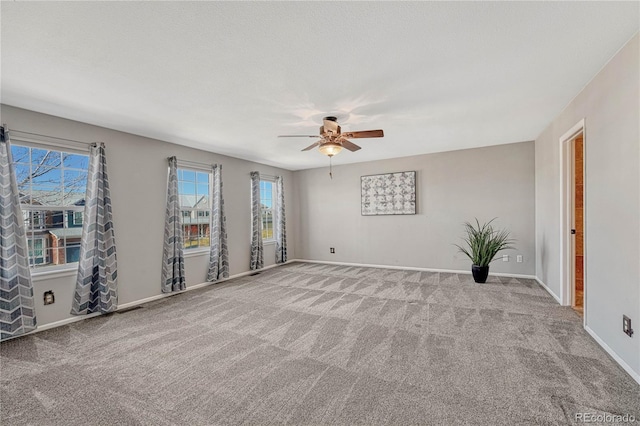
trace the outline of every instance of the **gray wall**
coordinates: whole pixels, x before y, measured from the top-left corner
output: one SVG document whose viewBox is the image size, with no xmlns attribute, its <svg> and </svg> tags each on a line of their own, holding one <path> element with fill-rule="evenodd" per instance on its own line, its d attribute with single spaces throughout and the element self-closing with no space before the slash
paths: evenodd
<svg viewBox="0 0 640 426">
<path fill-rule="evenodd" d="M 636 372 L 640 375 L 640 327 L 636 326 L 636 333 L 632 339 L 622 333 L 622 313 L 630 316 L 635 324 L 640 324 L 640 148 L 639 36 L 637 34 L 599 73 L 535 141 L 536 171 L 536 274 L 558 297 L 561 292 L 560 259 L 560 167 L 559 138 L 581 120 L 585 118 L 585 252 L 586 324 L 596 334 Z"/>
<path fill-rule="evenodd" d="M 294 199 L 298 200 L 300 210 L 296 246 L 299 258 L 316 260 L 470 271 L 470 261 L 453 246 L 463 234 L 462 223 L 476 218 L 482 221 L 498 217 L 496 225 L 510 229 L 518 248 L 504 253 L 512 255 L 509 263 L 497 260 L 491 266 L 491 271 L 496 272 L 533 275 L 535 271 L 534 202 L 534 142 L 520 143 L 354 164 L 333 167 L 333 180 L 329 178 L 328 167 L 294 172 Z M 417 170 L 417 189 L 418 211 L 416 215 L 391 216 L 360 216 L 360 176 L 411 170 Z M 524 263 L 516 263 L 515 254 L 523 254 Z M 329 247 L 335 247 L 337 253 L 329 254 Z M 339 155 L 358 155 L 346 152 Z M 337 156 L 333 163 L 340 162 Z"/>
<path fill-rule="evenodd" d="M 8 106 L 1 105 L 2 122 L 12 129 L 89 142 L 100 141 L 105 142 L 113 208 L 113 216 L 116 235 L 118 263 L 119 304 L 129 303 L 161 294 L 160 283 L 166 196 L 167 157 L 174 155 L 183 160 L 222 164 L 230 257 L 230 274 L 237 274 L 249 270 L 250 238 L 250 189 L 249 172 L 254 170 L 273 175 L 282 175 L 285 180 L 286 213 L 289 220 L 295 221 L 295 211 L 292 199 L 292 172 L 212 153 L 133 135 Z M 34 277 L 34 285 L 37 319 L 40 326 L 70 317 L 71 300 L 75 283 L 75 273 L 53 274 Z M 187 286 L 205 282 L 209 256 L 205 254 L 186 258 Z M 265 267 L 275 263 L 275 245 L 265 245 Z M 56 294 L 56 304 L 43 306 L 43 292 L 51 289 Z M 296 257 L 294 230 L 289 230 L 289 258 Z"/>
</svg>

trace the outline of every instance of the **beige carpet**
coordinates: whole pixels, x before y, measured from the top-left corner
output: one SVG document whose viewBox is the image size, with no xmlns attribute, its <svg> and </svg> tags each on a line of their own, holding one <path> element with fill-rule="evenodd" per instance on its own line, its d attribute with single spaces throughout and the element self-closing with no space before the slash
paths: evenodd
<svg viewBox="0 0 640 426">
<path fill-rule="evenodd" d="M 575 413 L 633 415 L 640 420 L 640 388 L 583 330 L 580 318 L 569 308 L 560 306 L 532 280 L 490 277 L 488 284 L 476 285 L 468 275 L 294 263 L 251 276 L 177 295 L 128 312 L 107 315 L 0 344 L 1 425 L 148 425 L 299 424 L 551 425 L 574 424 Z"/>
</svg>

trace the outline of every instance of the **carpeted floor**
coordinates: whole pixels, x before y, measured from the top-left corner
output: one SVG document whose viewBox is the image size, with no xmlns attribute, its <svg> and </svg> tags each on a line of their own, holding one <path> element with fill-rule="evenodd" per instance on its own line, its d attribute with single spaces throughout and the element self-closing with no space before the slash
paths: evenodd
<svg viewBox="0 0 640 426">
<path fill-rule="evenodd" d="M 1 425 L 141 425 L 308 424 L 543 425 L 574 424 L 575 412 L 629 414 L 640 420 L 640 388 L 583 330 L 580 318 L 569 307 L 561 307 L 532 280 L 490 277 L 488 284 L 476 285 L 468 275 L 294 263 L 251 276 L 177 295 L 130 311 L 103 316 L 0 344 L 1 390 Z"/>
</svg>

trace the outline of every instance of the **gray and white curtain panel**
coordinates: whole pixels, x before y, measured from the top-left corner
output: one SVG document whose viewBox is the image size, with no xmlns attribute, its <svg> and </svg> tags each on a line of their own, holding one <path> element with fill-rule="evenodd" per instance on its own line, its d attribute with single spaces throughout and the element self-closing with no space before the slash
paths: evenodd
<svg viewBox="0 0 640 426">
<path fill-rule="evenodd" d="M 285 208 L 284 187 L 282 175 L 276 178 L 276 195 L 277 197 L 275 201 L 276 221 L 275 228 L 276 250 L 276 264 L 287 262 L 287 251 L 286 228 Z"/>
<path fill-rule="evenodd" d="M 106 313 L 115 311 L 117 307 L 118 296 L 117 291 L 117 269 L 115 235 L 112 219 L 112 211 L 104 143 L 91 145 L 86 191 L 81 244 L 80 249 L 78 272 L 71 314 L 80 315 L 96 312 Z"/>
<path fill-rule="evenodd" d="M 36 319 L 34 305 L 33 290 L 29 266 L 28 249 L 22 214 L 19 201 L 19 194 L 15 172 L 12 162 L 8 130 L 0 126 L 0 340 L 20 335 L 30 331 L 36 328 Z"/>
<path fill-rule="evenodd" d="M 262 219 L 261 214 L 262 213 L 260 195 L 260 173 L 256 171 L 250 173 L 251 181 L 251 195 L 252 217 L 252 235 L 251 246 L 250 269 L 253 270 L 262 269 L 264 265 L 263 258 L 263 246 L 261 222 Z"/>
<path fill-rule="evenodd" d="M 214 165 L 212 168 L 212 185 L 210 191 L 211 202 L 210 245 L 210 262 L 207 279 L 210 283 L 229 276 L 229 266 L 227 241 L 226 220 L 222 187 L 222 165 Z"/>
<path fill-rule="evenodd" d="M 180 202 L 178 190 L 177 163 L 176 157 L 168 158 L 169 166 L 168 186 L 164 240 L 163 259 L 162 280 L 161 284 L 162 288 L 162 292 L 167 293 L 184 290 L 186 286 L 184 266 L 183 243 L 183 232 L 181 222 L 181 217 Z"/>
</svg>

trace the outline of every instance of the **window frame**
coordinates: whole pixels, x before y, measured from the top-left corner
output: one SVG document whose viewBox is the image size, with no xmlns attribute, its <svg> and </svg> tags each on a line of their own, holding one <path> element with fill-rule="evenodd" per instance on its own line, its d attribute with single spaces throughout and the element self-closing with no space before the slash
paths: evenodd
<svg viewBox="0 0 640 426">
<path fill-rule="evenodd" d="M 275 244 L 276 240 L 276 233 L 275 229 L 276 217 L 276 213 L 275 204 L 277 196 L 276 191 L 276 181 L 274 177 L 260 176 L 259 190 L 260 196 L 260 208 L 261 206 L 260 217 L 261 230 L 263 237 L 263 244 Z M 263 204 L 263 199 L 262 195 L 263 193 L 262 182 L 266 182 L 271 183 L 271 207 L 264 210 L 271 212 L 271 229 L 272 233 L 270 238 L 265 238 L 264 233 L 263 222 L 264 218 L 262 206 Z"/>
<path fill-rule="evenodd" d="M 190 194 L 182 194 L 180 190 L 180 185 L 183 181 L 180 177 L 180 171 L 187 171 L 196 173 L 194 184 L 198 186 L 197 173 L 203 173 L 208 175 L 208 192 L 206 196 L 210 199 L 206 208 L 184 208 L 180 204 L 180 220 L 183 227 L 183 255 L 186 257 L 197 255 L 208 254 L 210 251 L 210 245 L 200 245 L 201 235 L 198 233 L 196 239 L 199 245 L 195 247 L 187 247 L 187 238 L 184 232 L 184 219 L 187 217 L 195 219 L 197 221 L 200 217 L 207 217 L 209 220 L 208 224 L 209 228 L 209 238 L 211 238 L 211 190 L 213 183 L 213 177 L 212 170 L 204 167 L 200 167 L 189 164 L 185 164 L 178 160 L 176 173 L 178 182 L 178 194 L 179 204 L 181 195 L 192 195 Z M 198 215 L 200 212 L 208 212 L 208 215 L 203 213 L 203 216 Z M 200 195 L 196 188 L 196 196 Z M 192 212 L 187 216 L 184 214 L 189 212 Z M 201 224 L 196 222 L 197 226 Z"/>
<path fill-rule="evenodd" d="M 32 240 L 43 239 L 43 256 L 46 263 L 48 256 L 47 250 L 54 250 L 47 243 L 47 235 L 36 235 L 35 230 L 46 231 L 53 229 L 65 229 L 76 228 L 76 226 L 70 227 L 68 221 L 68 213 L 84 212 L 84 206 L 66 205 L 38 205 L 19 203 L 25 222 L 29 221 L 32 214 L 38 214 L 38 223 L 28 226 L 24 223 L 26 240 Z M 89 144 L 82 148 L 67 145 L 60 143 L 39 141 L 34 139 L 15 136 L 11 137 L 11 147 L 23 147 L 31 150 L 36 149 L 57 152 L 61 154 L 61 172 L 64 174 L 64 154 L 87 156 L 87 165 L 86 172 L 88 177 L 90 157 Z M 32 258 L 28 256 L 28 264 L 32 277 L 57 273 L 63 273 L 77 271 L 79 261 L 41 266 L 31 260 Z M 62 214 L 62 228 L 48 227 L 46 223 L 48 213 L 57 213 Z M 65 235 L 63 246 L 56 248 L 64 250 L 66 262 L 67 239 Z M 12 167 L 16 167 L 16 162 L 12 154 Z M 86 187 L 83 196 L 86 200 Z M 76 171 L 80 168 L 69 168 Z M 27 241 L 27 255 L 29 250 Z M 63 192 L 65 187 L 61 186 Z M 31 158 L 28 163 L 31 164 Z"/>
</svg>

